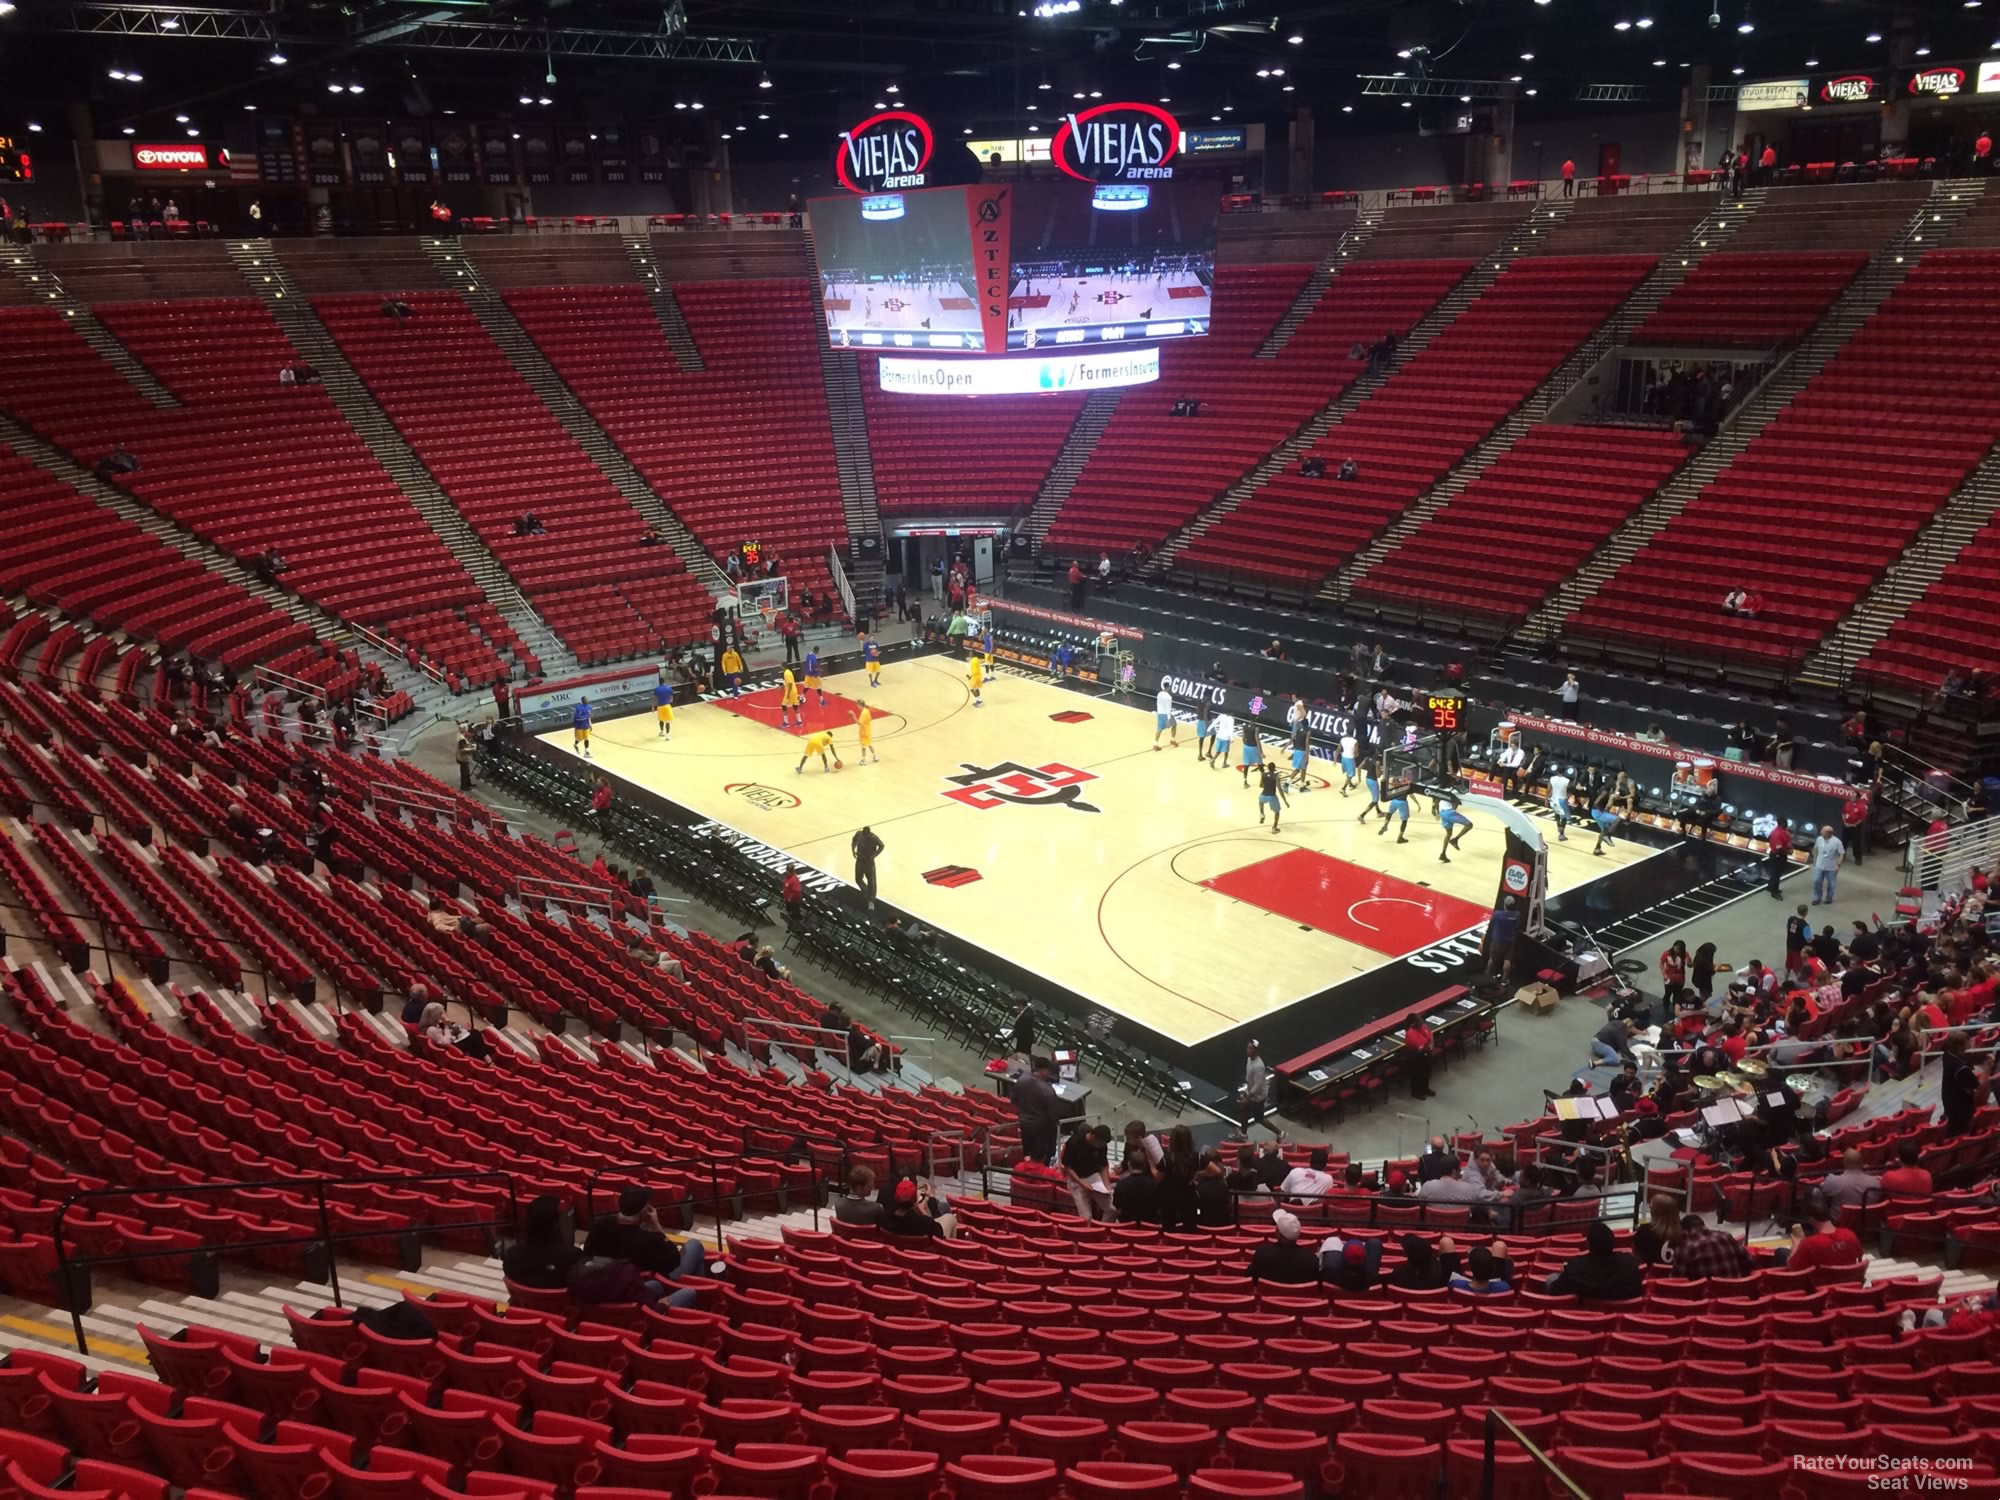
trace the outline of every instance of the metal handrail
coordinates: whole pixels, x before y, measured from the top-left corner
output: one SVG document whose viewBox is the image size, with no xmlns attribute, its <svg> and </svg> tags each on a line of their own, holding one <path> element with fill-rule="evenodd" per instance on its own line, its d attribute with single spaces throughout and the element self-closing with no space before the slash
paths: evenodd
<svg viewBox="0 0 2000 1500">
<path fill-rule="evenodd" d="M 237 1250 L 265 1250 L 323 1244 L 328 1247 L 328 1275 L 335 1307 L 342 1306 L 337 1257 L 331 1253 L 333 1245 L 350 1241 L 379 1239 L 400 1231 L 370 1230 L 333 1234 L 326 1194 L 328 1186 L 407 1186 L 430 1182 L 498 1181 L 508 1189 L 509 1219 L 423 1225 L 426 1230 L 491 1229 L 518 1226 L 520 1219 L 515 1175 L 507 1172 L 462 1170 L 421 1174 L 374 1174 L 336 1178 L 324 1176 L 148 1186 L 83 1189 L 70 1193 L 57 1205 L 51 1224 L 59 1291 L 70 1315 L 79 1354 L 88 1354 L 79 1298 L 72 1293 L 71 1268 L 87 1272 L 91 1267 Z M 238 1241 L 174 1250 L 147 1250 L 113 1255 L 77 1257 L 67 1254 L 62 1232 L 64 1219 L 71 1207 L 85 1200 L 143 1196 L 169 1198 L 266 1190 L 295 1193 L 311 1188 L 320 1223 L 320 1234 Z"/>
<path fill-rule="evenodd" d="M 1496 1406 L 1489 1404 L 1486 1409 L 1483 1434 L 1484 1440 L 1482 1479 L 1482 1500 L 1495 1500 L 1497 1481 L 1497 1439 L 1502 1428 L 1576 1500 L 1591 1500 L 1590 1496 L 1573 1481 Z"/>
</svg>

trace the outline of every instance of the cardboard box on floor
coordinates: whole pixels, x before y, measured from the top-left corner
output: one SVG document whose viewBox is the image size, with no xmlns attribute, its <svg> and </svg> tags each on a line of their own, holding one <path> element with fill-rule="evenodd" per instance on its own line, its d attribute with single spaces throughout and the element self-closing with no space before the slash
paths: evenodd
<svg viewBox="0 0 2000 1500">
<path fill-rule="evenodd" d="M 1555 987 L 1545 982 L 1538 981 L 1519 987 L 1514 997 L 1518 1006 L 1527 1011 L 1539 1014 L 1550 1012 L 1555 1008 L 1560 996 Z"/>
</svg>

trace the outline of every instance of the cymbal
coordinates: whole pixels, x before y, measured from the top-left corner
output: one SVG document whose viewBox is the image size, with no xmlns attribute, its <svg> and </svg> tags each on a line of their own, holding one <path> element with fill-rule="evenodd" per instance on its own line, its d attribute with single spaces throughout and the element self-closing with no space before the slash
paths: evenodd
<svg viewBox="0 0 2000 1500">
<path fill-rule="evenodd" d="M 1751 1079 L 1733 1071 L 1718 1075 L 1718 1082 L 1724 1087 L 1736 1093 L 1754 1092 L 1754 1084 Z"/>
<path fill-rule="evenodd" d="M 1752 1059 L 1746 1058 L 1739 1063 L 1736 1071 L 1743 1075 L 1753 1079 L 1767 1076 L 1770 1070 L 1768 1064 L 1758 1059 Z"/>
<path fill-rule="evenodd" d="M 1713 1075 L 1699 1075 L 1694 1077 L 1692 1081 L 1696 1088 L 1703 1090 L 1715 1090 L 1724 1086 L 1720 1079 Z"/>
</svg>

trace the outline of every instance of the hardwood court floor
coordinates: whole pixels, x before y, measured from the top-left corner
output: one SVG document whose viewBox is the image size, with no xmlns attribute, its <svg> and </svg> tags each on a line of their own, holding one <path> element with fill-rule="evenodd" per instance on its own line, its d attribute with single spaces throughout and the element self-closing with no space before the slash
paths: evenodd
<svg viewBox="0 0 2000 1500">
<path fill-rule="evenodd" d="M 886 846 L 877 866 L 881 899 L 1179 1042 L 1193 1045 L 1482 923 L 1495 895 L 1504 834 L 1480 816 L 1449 864 L 1438 862 L 1443 833 L 1424 801 L 1415 805 L 1405 846 L 1357 821 L 1364 797 L 1325 783 L 1292 798 L 1279 835 L 1259 826 L 1255 780 L 1197 763 L 1185 723 L 1179 748 L 1154 751 L 1152 708 L 1092 697 L 1004 671 L 987 677 L 984 707 L 973 706 L 963 663 L 941 655 L 893 660 L 872 694 L 861 671 L 828 677 L 829 708 L 808 705 L 808 729 L 832 727 L 845 770 L 822 772 L 817 757 L 798 775 L 803 738 L 776 726 L 774 689 L 678 709 L 671 743 L 659 742 L 651 713 L 598 723 L 592 740 L 596 766 L 846 881 L 852 877 L 851 836 L 867 823 Z M 1596 859 L 1582 830 L 1550 851 L 1550 895 L 1651 855 L 1652 848 L 1620 839 Z M 880 764 L 859 765 L 852 702 L 869 700 Z M 562 727 L 541 738 L 568 751 L 572 732 Z"/>
</svg>

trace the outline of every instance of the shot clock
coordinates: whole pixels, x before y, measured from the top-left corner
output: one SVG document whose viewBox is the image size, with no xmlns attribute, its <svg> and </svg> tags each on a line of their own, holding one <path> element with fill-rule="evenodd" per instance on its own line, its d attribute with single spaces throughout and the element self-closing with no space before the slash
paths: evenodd
<svg viewBox="0 0 2000 1500">
<path fill-rule="evenodd" d="M 1426 696 L 1426 707 L 1430 716 L 1430 727 L 1434 732 L 1451 733 L 1460 730 L 1466 705 L 1464 694 L 1447 694 L 1433 693 Z"/>
</svg>

